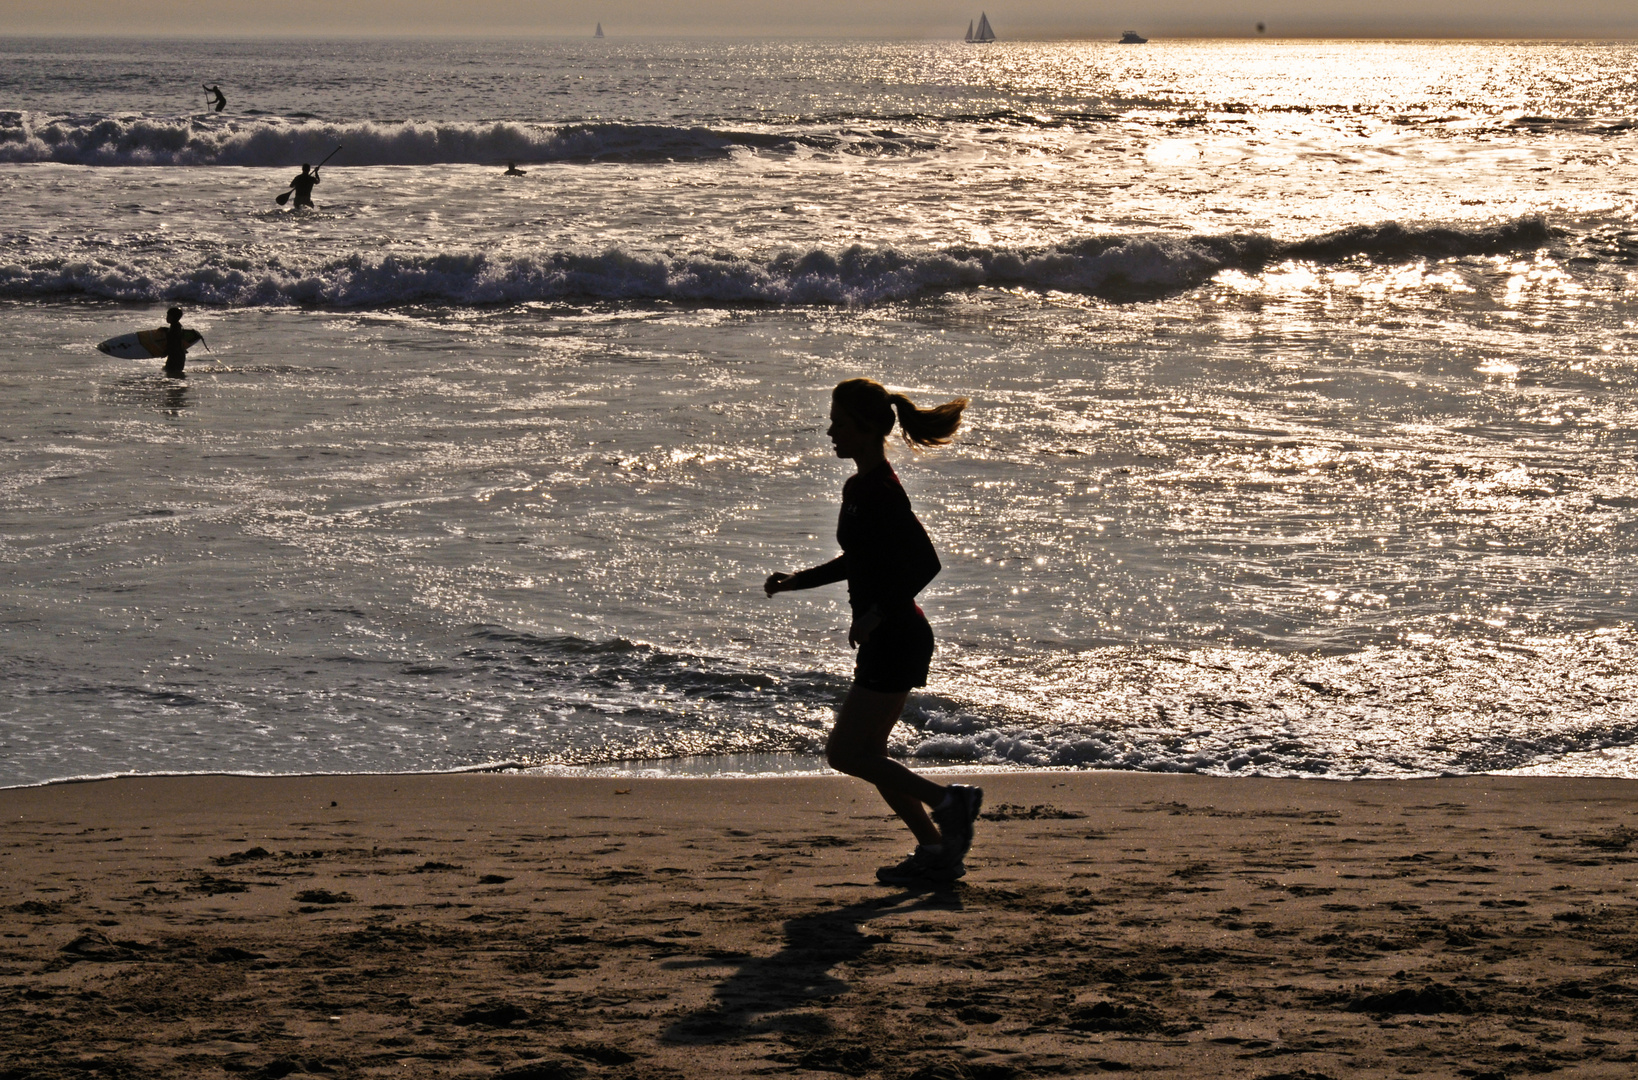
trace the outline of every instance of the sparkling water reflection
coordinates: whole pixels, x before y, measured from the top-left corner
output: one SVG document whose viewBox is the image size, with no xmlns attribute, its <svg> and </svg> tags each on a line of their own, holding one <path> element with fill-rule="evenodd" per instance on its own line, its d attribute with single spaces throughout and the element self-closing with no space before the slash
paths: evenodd
<svg viewBox="0 0 1638 1080">
<path fill-rule="evenodd" d="M 821 436 L 828 385 L 868 373 L 920 397 L 972 396 L 971 425 L 957 450 L 900 463 L 947 567 L 924 600 L 942 641 L 936 676 L 897 745 L 925 761 L 1357 776 L 1511 768 L 1628 769 L 1632 731 L 1635 261 L 1632 47 L 1510 44 L 1201 43 L 1155 47 L 814 43 L 508 43 L 210 46 L 245 61 L 254 115 L 187 117 L 160 100 L 116 102 L 126 59 L 95 43 L 11 43 L 0 126 L 0 296 L 12 334 L 0 370 L 0 678 L 0 783 L 119 771 L 447 769 L 508 762 L 556 768 L 694 757 L 810 762 L 851 667 L 834 591 L 769 603 L 756 587 L 766 573 L 828 557 L 841 474 Z M 89 348 L 175 301 L 212 342 L 182 389 Z M 293 154 L 344 139 L 353 163 L 329 171 L 320 212 L 293 218 L 271 205 Z M 540 154 L 520 180 L 482 157 L 520 144 Z M 311 91 L 355 61 L 365 75 L 346 101 Z M 72 69 L 93 89 L 70 103 L 45 76 Z"/>
</svg>

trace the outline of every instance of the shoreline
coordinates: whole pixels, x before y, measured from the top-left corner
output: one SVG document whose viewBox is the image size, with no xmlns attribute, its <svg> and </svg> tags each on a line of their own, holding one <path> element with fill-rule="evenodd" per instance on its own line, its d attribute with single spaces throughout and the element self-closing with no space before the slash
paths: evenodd
<svg viewBox="0 0 1638 1080">
<path fill-rule="evenodd" d="M 823 755 L 788 752 L 750 753 L 636 760 L 587 765 L 528 765 L 517 762 L 498 762 L 440 770 L 266 773 L 217 770 L 186 772 L 116 772 L 0 785 L 0 792 L 25 791 L 68 785 L 159 779 L 204 779 L 289 780 L 342 778 L 446 777 L 481 775 L 509 776 L 546 780 L 634 780 L 719 781 L 827 778 L 848 779 L 825 764 Z M 895 757 L 916 772 L 934 776 L 963 777 L 1050 775 L 1117 776 L 1192 776 L 1210 780 L 1291 783 L 1390 783 L 1493 778 L 1536 778 L 1570 780 L 1638 780 L 1621 772 L 1549 771 L 1574 759 L 1609 754 L 1611 748 L 1565 754 L 1559 761 L 1544 765 L 1528 765 L 1488 772 L 1371 776 L 1272 775 L 1252 772 L 1225 774 L 1197 772 L 952 762 L 928 763 L 914 758 Z M 803 759 L 803 764 L 784 768 L 785 761 L 774 762 L 772 767 L 751 770 L 713 767 L 713 763 L 736 758 Z M 1617 751 L 1630 751 L 1638 761 L 1638 748 L 1616 747 Z M 1631 768 L 1634 761 L 1622 761 L 1611 765 Z"/>
<path fill-rule="evenodd" d="M 0 903 L 10 923 L 0 948 L 0 1069 L 35 1077 L 312 1076 L 663 1078 L 768 1075 L 938 1080 L 1148 1071 L 1171 1077 L 1364 1077 L 1411 1070 L 1446 1077 L 1575 1070 L 1576 1077 L 1628 1076 L 1638 1057 L 1638 780 L 1493 776 L 1348 782 L 1139 773 L 970 773 L 988 792 L 966 880 L 925 893 L 876 885 L 872 871 L 908 851 L 909 837 L 865 784 L 838 776 L 670 780 L 476 774 L 131 778 L 1 790 Z"/>
</svg>

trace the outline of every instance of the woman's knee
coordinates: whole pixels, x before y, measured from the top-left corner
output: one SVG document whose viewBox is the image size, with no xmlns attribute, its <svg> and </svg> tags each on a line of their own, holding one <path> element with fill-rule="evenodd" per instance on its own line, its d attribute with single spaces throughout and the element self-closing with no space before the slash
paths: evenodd
<svg viewBox="0 0 1638 1080">
<path fill-rule="evenodd" d="M 830 768 L 848 775 L 860 776 L 879 755 L 864 749 L 839 743 L 832 739 L 826 746 L 826 761 Z"/>
<path fill-rule="evenodd" d="M 827 744 L 825 751 L 827 765 L 833 770 L 851 775 L 855 772 L 853 766 L 858 756 L 856 751 L 851 750 L 832 744 Z"/>
</svg>

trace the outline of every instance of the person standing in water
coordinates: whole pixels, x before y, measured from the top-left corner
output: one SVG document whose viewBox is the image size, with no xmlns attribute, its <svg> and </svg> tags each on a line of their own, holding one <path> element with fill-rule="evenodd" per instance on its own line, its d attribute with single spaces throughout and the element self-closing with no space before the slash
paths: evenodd
<svg viewBox="0 0 1638 1080">
<path fill-rule="evenodd" d="M 301 173 L 291 181 L 290 186 L 294 193 L 292 204 L 292 209 L 303 207 L 313 207 L 312 190 L 320 181 L 319 170 L 304 162 L 301 167 Z"/>
<path fill-rule="evenodd" d="M 845 482 L 837 537 L 843 554 L 827 563 L 792 574 L 774 573 L 764 583 L 767 596 L 847 580 L 852 617 L 848 640 L 858 650 L 854 678 L 826 744 L 829 766 L 872 783 L 913 833 L 919 846 L 901 863 L 878 870 L 877 879 L 890 884 L 949 882 L 962 876 L 983 794 L 978 787 L 956 784 L 942 786 L 886 756 L 887 742 L 912 689 L 926 684 L 934 644 L 932 630 L 914 598 L 941 570 L 939 559 L 884 452 L 896 420 L 908 445 L 940 446 L 950 442 L 969 400 L 962 397 L 926 410 L 870 379 L 849 379 L 833 389 L 828 433 L 838 457 L 854 460 L 857 472 Z"/>
<path fill-rule="evenodd" d="M 227 103 L 225 96 L 218 85 L 206 85 L 202 87 L 206 92 L 214 95 L 214 102 L 207 102 L 207 107 L 213 107 L 215 112 L 219 112 L 223 111 Z"/>
<path fill-rule="evenodd" d="M 166 342 L 166 362 L 163 370 L 165 375 L 172 378 L 185 378 L 185 368 L 188 344 L 187 335 L 181 324 L 183 312 L 179 307 L 172 307 L 167 311 Z"/>
</svg>

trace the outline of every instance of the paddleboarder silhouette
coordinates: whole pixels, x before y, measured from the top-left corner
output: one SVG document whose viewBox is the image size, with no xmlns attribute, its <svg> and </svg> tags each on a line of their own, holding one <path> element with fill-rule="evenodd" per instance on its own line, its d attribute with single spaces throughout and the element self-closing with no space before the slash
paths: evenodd
<svg viewBox="0 0 1638 1080">
<path fill-rule="evenodd" d="M 276 197 L 276 203 L 283 206 L 294 195 L 293 208 L 314 207 L 311 196 L 312 189 L 320 182 L 319 170 L 343 148 L 339 146 L 315 167 L 303 162 L 301 168 L 301 173 L 291 181 L 290 188 Z"/>
<path fill-rule="evenodd" d="M 214 111 L 219 112 L 223 111 L 227 103 L 225 96 L 218 85 L 203 85 L 203 88 L 206 92 L 214 95 L 214 101 L 206 103 L 209 106 L 213 104 Z"/>
<path fill-rule="evenodd" d="M 320 181 L 318 169 L 314 168 L 310 170 L 310 166 L 304 163 L 301 167 L 302 172 L 291 181 L 291 188 L 294 193 L 293 208 L 310 207 L 314 205 L 311 195 L 313 189 Z"/>
</svg>

